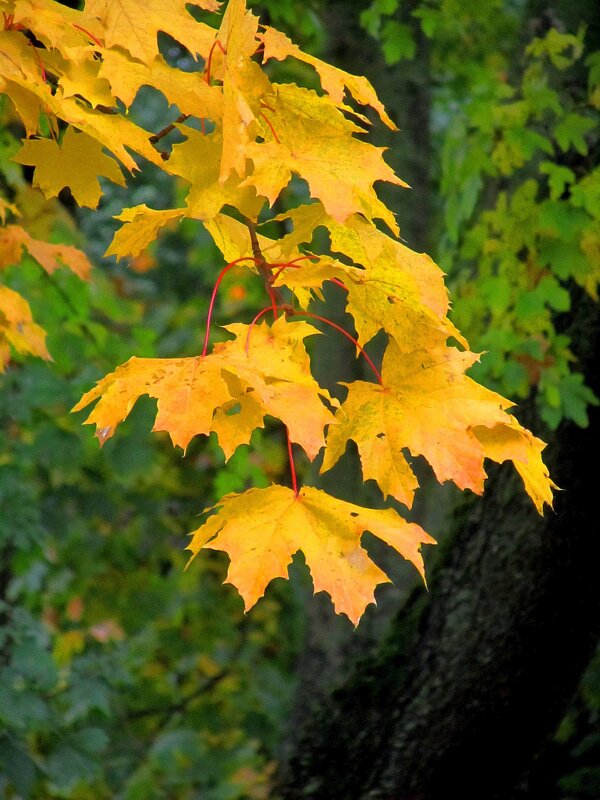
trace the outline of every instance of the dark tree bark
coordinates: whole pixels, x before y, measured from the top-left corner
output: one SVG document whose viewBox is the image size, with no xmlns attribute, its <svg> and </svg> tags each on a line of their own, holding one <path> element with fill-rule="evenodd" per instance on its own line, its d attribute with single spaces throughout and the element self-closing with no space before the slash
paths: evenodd
<svg viewBox="0 0 600 800">
<path fill-rule="evenodd" d="M 597 574 L 600 552 L 595 495 L 598 480 L 593 465 L 597 456 L 598 409 L 593 409 L 590 429 L 564 424 L 547 450 L 547 462 L 562 491 L 556 497 L 555 510 L 539 518 L 510 467 L 502 466 L 489 481 L 484 498 L 474 501 L 444 551 L 433 577 L 429 596 L 417 591 L 393 623 L 385 642 L 356 666 L 354 674 L 321 705 L 299 737 L 281 783 L 282 798 L 398 800 L 434 800 L 453 796 L 507 799 L 518 795 L 516 788 L 558 724 L 600 634 L 600 595 Z M 574 339 L 583 346 L 582 366 L 594 391 L 600 394 L 600 329 L 597 307 L 588 298 L 579 297 Z"/>
<path fill-rule="evenodd" d="M 600 597 L 597 574 L 600 553 L 597 514 L 592 502 L 596 485 L 594 465 L 600 414 L 592 408 L 590 428 L 562 425 L 544 455 L 560 491 L 554 509 L 539 517 L 510 464 L 497 469 L 487 483 L 485 496 L 467 502 L 455 520 L 453 533 L 442 545 L 429 579 L 430 591 L 415 590 L 392 621 L 384 639 L 357 631 L 354 645 L 332 622 L 317 625 L 301 675 L 297 713 L 293 715 L 288 756 L 281 768 L 278 796 L 285 800 L 444 800 L 454 796 L 481 800 L 554 799 L 556 776 L 543 757 L 600 636 Z M 393 79 L 381 81 L 382 63 L 374 65 L 386 104 L 404 132 L 406 152 L 428 154 L 428 78 L 425 51 L 403 69 L 401 86 Z M 432 205 L 428 158 L 393 164 L 399 173 L 419 188 L 408 197 L 402 233 L 416 249 L 429 249 L 427 224 Z M 570 332 L 589 386 L 600 396 L 600 322 L 597 305 L 580 293 L 575 302 Z M 343 67 L 356 50 L 358 33 L 333 2 L 335 61 Z M 523 422 L 539 435 L 542 427 L 530 410 Z M 362 645 L 362 651 L 351 669 L 345 659 Z M 332 625 L 336 633 L 329 642 L 323 630 Z"/>
</svg>

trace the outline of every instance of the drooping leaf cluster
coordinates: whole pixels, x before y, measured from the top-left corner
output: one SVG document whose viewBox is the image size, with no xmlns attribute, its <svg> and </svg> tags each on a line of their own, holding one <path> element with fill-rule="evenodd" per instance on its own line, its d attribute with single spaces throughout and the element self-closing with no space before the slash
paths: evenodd
<svg viewBox="0 0 600 800">
<path fill-rule="evenodd" d="M 351 439 L 359 448 L 364 479 L 375 479 L 383 493 L 410 507 L 418 484 L 409 459 L 424 455 L 438 478 L 481 493 L 485 477 L 484 459 L 513 461 L 539 511 L 550 501 L 552 484 L 540 456 L 544 445 L 507 412 L 511 402 L 477 384 L 465 373 L 478 359 L 448 317 L 448 299 L 441 271 L 429 258 L 400 244 L 395 217 L 376 195 L 376 181 L 404 185 L 385 162 L 382 150 L 363 139 L 370 124 L 365 112 L 369 106 L 389 128 L 395 128 L 367 80 L 345 73 L 301 51 L 283 34 L 259 22 L 241 0 L 231 0 L 221 17 L 213 0 L 194 4 L 215 15 L 216 27 L 196 21 L 181 2 L 165 17 L 161 3 L 128 3 L 128 14 L 111 2 L 87 2 L 83 11 L 69 11 L 48 0 L 6 2 L 0 57 L 2 84 L 29 136 L 15 159 L 34 168 L 33 183 L 51 198 L 67 187 L 77 202 L 94 206 L 102 196 L 98 176 L 122 183 L 122 170 L 137 170 L 134 153 L 189 184 L 184 206 L 157 210 L 140 205 L 120 214 L 123 224 L 106 253 L 122 257 L 139 255 L 167 224 L 187 217 L 203 223 L 228 262 L 214 284 L 234 265 L 244 264 L 263 282 L 269 302 L 250 325 L 229 326 L 234 338 L 208 350 L 211 304 L 203 353 L 187 359 L 132 359 L 104 378 L 74 408 L 99 400 L 90 417 L 101 443 L 110 438 L 142 394 L 158 399 L 155 430 L 165 430 L 184 450 L 195 435 L 215 433 L 227 458 L 272 416 L 287 427 L 293 490 L 276 487 L 223 497 L 206 523 L 195 531 L 190 548 L 194 555 L 203 547 L 225 550 L 232 560 L 228 580 L 236 585 L 249 609 L 273 577 L 284 576 L 294 551 L 304 551 L 317 589 L 329 592 L 337 609 L 357 622 L 384 577 L 359 544 L 365 529 L 384 539 L 422 571 L 421 543 L 433 541 L 419 526 L 405 522 L 393 508 L 379 513 L 341 502 L 316 489 L 298 489 L 291 450 L 298 444 L 312 461 L 324 447 L 323 471 L 337 462 Z M 372 368 L 373 380 L 353 382 L 342 405 L 314 381 L 304 339 L 320 331 L 311 323 L 311 303 L 328 280 L 342 292 L 357 335 L 346 332 Z M 182 113 L 154 134 L 136 125 L 125 113 L 143 83 L 160 91 Z M 269 79 L 268 61 L 289 58 L 304 62 L 318 74 L 322 92 Z M 158 51 L 157 32 L 166 32 L 205 64 L 201 72 L 186 73 L 168 64 Z M 296 175 L 308 185 L 307 200 L 279 217 L 268 213 Z M 383 330 L 388 341 L 380 372 L 363 348 Z M 260 227 L 271 218 L 285 225 L 286 234 L 276 240 Z M 310 242 L 321 228 L 328 234 L 329 250 L 313 252 Z M 174 129 L 182 141 L 165 145 Z M 42 116 L 51 135 L 42 137 Z M 258 319 L 269 314 L 275 319 L 272 325 Z"/>
</svg>

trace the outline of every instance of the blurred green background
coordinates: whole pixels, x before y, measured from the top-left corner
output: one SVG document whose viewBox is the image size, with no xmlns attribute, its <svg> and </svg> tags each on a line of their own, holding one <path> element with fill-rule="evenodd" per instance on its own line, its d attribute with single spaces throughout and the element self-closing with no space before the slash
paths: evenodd
<svg viewBox="0 0 600 800">
<path fill-rule="evenodd" d="M 283 749 L 310 624 L 310 579 L 301 564 L 294 567 L 292 581 L 275 581 L 250 615 L 233 589 L 223 585 L 227 558 L 209 550 L 185 573 L 187 533 L 196 526 L 196 516 L 227 492 L 288 480 L 285 444 L 278 428 L 261 432 L 226 465 L 215 441 L 193 441 L 184 459 L 162 434 L 151 434 L 153 402 L 140 402 L 117 435 L 102 448 L 70 409 L 96 379 L 131 357 L 197 354 L 203 339 L 208 299 L 223 260 L 200 224 L 187 219 L 130 264 L 101 258 L 117 225 L 112 218 L 127 204 L 166 208 L 181 190 L 163 172 L 147 167 L 125 190 L 110 184 L 97 212 L 76 210 L 67 199 L 43 206 L 28 184 L 28 173 L 8 159 L 18 149 L 17 130 L 5 104 L 0 149 L 3 196 L 18 200 L 32 235 L 81 246 L 98 266 L 89 285 L 64 272 L 49 277 L 30 259 L 4 273 L 5 282 L 28 298 L 36 320 L 47 330 L 52 363 L 16 357 L 0 382 L 0 797 L 30 800 L 231 800 L 272 797 L 271 779 Z M 357 2 L 272 0 L 250 4 L 262 20 L 286 30 L 301 47 L 372 81 L 402 132 L 392 137 L 376 126 L 373 140 L 390 148 L 387 159 L 414 189 L 381 193 L 398 215 L 402 236 L 411 247 L 431 253 L 445 270 L 454 299 L 454 320 L 477 351 L 489 351 L 473 375 L 517 401 L 533 394 L 549 439 L 564 418 L 586 426 L 589 404 L 598 404 L 573 358 L 564 322 L 581 290 L 596 297 L 600 268 L 600 10 L 596 2 L 554 3 L 552 9 L 534 0 L 430 0 Z M 593 661 L 556 736 L 556 797 L 563 800 L 600 797 L 600 660 Z M 217 324 L 250 319 L 264 302 L 252 276 L 232 270 L 222 284 L 214 318 Z M 131 112 L 146 128 L 159 129 L 169 110 L 163 97 L 145 87 Z M 347 377 L 355 368 L 344 342 L 332 342 L 316 359 Z M 161 51 L 187 71 L 200 68 L 179 45 L 164 36 Z M 308 66 L 284 64 L 281 78 L 319 87 Z M 426 491 L 419 507 L 441 534 L 456 500 L 452 496 L 441 514 L 428 509 Z M 349 637 L 350 626 L 331 612 L 323 624 Z M 377 626 L 378 609 L 370 608 L 365 625 Z M 300 463 L 301 478 L 312 479 L 306 464 Z M 390 602 L 401 602 L 402 587 Z"/>
</svg>

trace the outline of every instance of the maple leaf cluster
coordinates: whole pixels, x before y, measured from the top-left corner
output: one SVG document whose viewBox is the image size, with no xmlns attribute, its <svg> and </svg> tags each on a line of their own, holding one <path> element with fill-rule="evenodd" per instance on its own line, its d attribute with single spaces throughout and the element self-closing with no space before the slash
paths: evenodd
<svg viewBox="0 0 600 800">
<path fill-rule="evenodd" d="M 414 252 L 398 240 L 399 230 L 393 213 L 379 198 L 374 186 L 378 180 L 405 187 L 384 159 L 384 149 L 365 141 L 369 106 L 389 128 L 395 129 L 370 83 L 304 53 L 281 32 L 261 24 L 241 0 L 230 0 L 222 16 L 215 0 L 175 1 L 165 15 L 163 0 L 87 0 L 82 11 L 69 10 L 50 0 L 2 0 L 6 28 L 0 35 L 0 87 L 10 98 L 28 136 L 15 160 L 33 167 L 33 183 L 51 198 L 68 186 L 77 203 L 95 208 L 102 194 L 98 176 L 123 184 L 125 171 L 137 170 L 135 153 L 189 184 L 184 207 L 156 210 L 143 205 L 125 209 L 107 255 L 137 257 L 166 225 L 183 218 L 198 220 L 212 236 L 227 264 L 217 279 L 211 303 L 204 351 L 196 357 L 172 359 L 130 359 L 85 394 L 74 411 L 98 401 L 89 418 L 101 443 L 110 438 L 142 394 L 158 400 L 154 429 L 168 432 L 174 444 L 185 449 L 194 435 L 215 433 L 227 459 L 269 416 L 280 420 L 287 430 L 290 458 L 296 443 L 311 461 L 323 453 L 321 472 L 334 467 L 351 440 L 357 444 L 364 480 L 375 480 L 384 496 L 411 507 L 418 484 L 410 458 L 423 455 L 438 479 L 481 494 L 486 476 L 484 460 L 513 462 L 538 510 L 551 503 L 553 486 L 541 457 L 544 445 L 508 412 L 511 402 L 474 382 L 466 372 L 478 358 L 448 317 L 449 303 L 442 272 L 427 255 Z M 379 584 L 389 579 L 361 547 L 361 535 L 367 530 L 394 548 L 424 574 L 420 545 L 434 541 L 420 526 L 406 521 L 395 509 L 373 510 L 342 501 L 312 487 L 298 488 L 292 460 L 292 488 L 273 486 L 225 496 L 191 538 L 192 558 L 204 547 L 225 551 L 231 560 L 228 577 L 250 609 L 274 577 L 285 577 L 294 552 L 303 551 L 317 590 L 329 593 L 337 610 L 357 623 Z M 340 403 L 315 381 L 304 339 L 318 332 L 310 306 L 328 281 L 342 294 L 356 331 L 343 331 L 369 365 L 373 379 L 349 383 L 346 400 Z M 263 282 L 269 303 L 250 325 L 227 326 L 233 338 L 208 350 L 210 315 L 221 276 L 235 263 L 255 272 Z M 141 85 L 156 88 L 181 114 L 158 133 L 144 130 L 126 115 Z M 287 232 L 277 240 L 262 233 L 261 222 L 296 175 L 308 184 L 308 201 L 276 217 Z M 322 91 L 273 81 L 263 67 L 267 61 L 299 59 L 315 71 Z M 203 67 L 189 74 L 170 66 L 158 51 L 157 32 L 164 31 L 189 50 Z M 379 369 L 363 349 L 382 330 L 388 338 Z M 191 5 L 215 15 L 216 27 L 197 21 L 187 8 Z M 328 251 L 312 252 L 316 231 L 328 233 Z M 176 127 L 184 141 L 163 150 L 165 138 Z M 40 113 L 49 120 L 52 138 L 40 136 Z M 32 243 L 14 232 L 12 242 L 32 252 Z"/>
</svg>

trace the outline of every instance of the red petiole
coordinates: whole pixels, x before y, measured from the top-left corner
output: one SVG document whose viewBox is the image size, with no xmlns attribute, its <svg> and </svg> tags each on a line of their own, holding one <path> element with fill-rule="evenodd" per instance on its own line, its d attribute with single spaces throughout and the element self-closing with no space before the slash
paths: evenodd
<svg viewBox="0 0 600 800">
<path fill-rule="evenodd" d="M 340 280 L 336 278 L 329 278 L 330 282 L 331 282 L 344 289 L 344 290 L 348 290 L 344 283 Z"/>
<path fill-rule="evenodd" d="M 260 116 L 264 119 L 270 129 L 273 136 L 276 142 L 276 143 L 280 144 L 280 141 L 278 136 L 273 125 L 266 115 L 262 112 L 260 112 Z"/>
<path fill-rule="evenodd" d="M 245 261 L 252 261 L 256 263 L 256 259 L 249 257 L 240 258 L 228 263 L 220 272 L 214 286 L 209 305 L 207 317 L 206 330 L 202 354 L 202 358 L 206 355 L 208 344 L 210 331 L 210 327 L 213 309 L 219 286 L 226 273 L 232 268 L 238 264 Z"/>
<path fill-rule="evenodd" d="M 72 23 L 72 26 L 82 32 L 92 40 L 97 45 L 102 48 L 102 43 L 92 34 L 86 29 L 76 23 Z"/>
<path fill-rule="evenodd" d="M 343 328 L 325 317 L 320 316 L 307 311 L 299 311 L 293 313 L 305 315 L 318 320 L 332 327 L 341 333 L 356 346 L 369 365 L 377 379 L 378 383 L 383 387 L 383 383 L 381 375 L 375 366 L 373 362 L 362 346 L 358 342 L 356 339 Z"/>
<path fill-rule="evenodd" d="M 218 39 L 212 44 L 206 64 L 206 81 L 210 86 L 211 74 L 211 69 L 212 59 L 215 48 L 218 46 L 224 56 L 228 53 L 226 50 Z"/>
<path fill-rule="evenodd" d="M 294 493 L 297 498 L 299 492 L 296 473 L 293 455 L 292 443 L 290 438 L 289 429 L 286 425 L 287 446 L 290 466 L 292 486 Z"/>
</svg>

